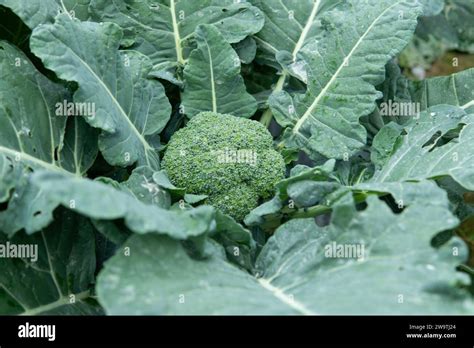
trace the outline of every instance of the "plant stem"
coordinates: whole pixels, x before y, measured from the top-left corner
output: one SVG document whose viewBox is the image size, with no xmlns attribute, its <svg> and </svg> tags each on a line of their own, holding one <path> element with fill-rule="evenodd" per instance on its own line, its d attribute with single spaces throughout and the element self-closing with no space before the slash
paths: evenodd
<svg viewBox="0 0 474 348">
<path fill-rule="evenodd" d="M 57 300 L 51 303 L 44 305 L 39 306 L 35 308 L 29 309 L 24 311 L 21 315 L 26 316 L 36 315 L 50 311 L 63 306 L 71 304 L 69 295 L 61 297 Z M 76 302 L 84 300 L 90 297 L 90 291 L 88 290 L 80 293 L 74 294 Z"/>
<path fill-rule="evenodd" d="M 272 118 L 272 112 L 270 107 L 268 107 L 262 115 L 260 121 L 266 128 L 268 128 L 271 122 Z M 272 94 L 279 91 L 283 90 L 284 85 L 287 77 L 287 72 L 283 71 L 278 80 L 276 83 L 275 87 L 273 89 Z"/>
<path fill-rule="evenodd" d="M 292 208 L 286 207 L 282 208 L 281 213 L 289 215 L 292 218 L 305 218 L 314 217 L 328 213 L 332 211 L 332 207 L 324 205 L 316 205 L 311 207 L 299 208 Z M 354 199 L 355 203 L 357 204 L 365 201 L 369 194 L 362 192 L 355 192 Z M 385 194 L 380 193 L 379 196 L 383 196 Z"/>
<path fill-rule="evenodd" d="M 267 108 L 262 115 L 260 119 L 260 122 L 267 128 L 268 128 L 271 122 L 272 118 L 272 112 L 270 108 Z"/>
</svg>

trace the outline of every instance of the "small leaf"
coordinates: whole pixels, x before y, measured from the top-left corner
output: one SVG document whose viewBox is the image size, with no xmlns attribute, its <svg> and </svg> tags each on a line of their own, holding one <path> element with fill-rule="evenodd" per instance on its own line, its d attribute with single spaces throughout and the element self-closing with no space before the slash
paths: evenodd
<svg viewBox="0 0 474 348">
<path fill-rule="evenodd" d="M 185 88 L 182 94 L 182 102 L 185 114 L 190 118 L 203 111 L 209 111 L 249 118 L 254 114 L 257 108 L 256 100 L 246 92 L 244 82 L 240 72 L 240 60 L 237 54 L 230 45 L 214 26 L 200 25 L 196 30 L 196 39 L 198 48 L 192 51 L 187 65 L 184 70 Z"/>
</svg>

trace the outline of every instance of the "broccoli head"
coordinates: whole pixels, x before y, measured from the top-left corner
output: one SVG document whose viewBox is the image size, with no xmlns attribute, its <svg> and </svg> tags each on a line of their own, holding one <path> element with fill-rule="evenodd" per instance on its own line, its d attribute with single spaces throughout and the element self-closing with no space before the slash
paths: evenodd
<svg viewBox="0 0 474 348">
<path fill-rule="evenodd" d="M 285 177 L 285 163 L 280 153 L 273 149 L 273 138 L 266 128 L 259 122 L 229 115 L 210 112 L 202 112 L 191 119 L 185 128 L 179 130 L 170 138 L 162 163 L 163 167 L 167 172 L 172 183 L 177 186 L 185 189 L 187 193 L 209 195 L 205 203 L 213 206 L 240 222 L 253 209 L 258 205 L 260 200 L 270 198 L 273 193 L 274 184 Z"/>
</svg>

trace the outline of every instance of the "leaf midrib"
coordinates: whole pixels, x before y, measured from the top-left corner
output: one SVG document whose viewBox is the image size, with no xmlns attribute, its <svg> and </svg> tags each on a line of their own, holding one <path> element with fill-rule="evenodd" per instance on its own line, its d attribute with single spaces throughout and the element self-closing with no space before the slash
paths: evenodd
<svg viewBox="0 0 474 348">
<path fill-rule="evenodd" d="M 293 61 L 295 61 L 297 55 L 306 40 L 307 35 L 308 35 L 315 18 L 318 12 L 321 0 L 315 0 L 311 13 L 308 19 L 292 52 Z M 278 92 L 282 90 L 287 77 L 288 73 L 286 69 L 284 69 L 277 82 L 273 91 Z"/>
<path fill-rule="evenodd" d="M 45 169 L 48 169 L 52 171 L 60 172 L 64 174 L 71 175 L 75 175 L 70 172 L 60 167 L 47 162 L 30 155 L 24 152 L 22 152 L 10 149 L 0 145 L 0 153 L 3 153 L 12 156 L 14 156 L 14 158 L 20 157 L 20 161 L 24 160 L 25 161 L 34 163 L 40 166 Z"/>
<path fill-rule="evenodd" d="M 148 156 L 145 150 L 152 150 L 152 148 L 144 138 L 143 136 L 128 117 L 123 108 L 115 97 L 112 93 L 109 88 L 104 82 L 86 62 L 72 50 L 70 50 L 78 59 L 90 72 L 93 76 L 99 83 L 107 93 L 114 103 L 118 109 L 124 120 L 129 124 L 130 128 L 136 135 L 142 144 L 144 148 L 146 157 L 148 162 Z"/>
<path fill-rule="evenodd" d="M 269 281 L 263 278 L 259 278 L 261 279 L 257 279 L 259 285 L 264 289 L 269 292 L 274 296 L 281 302 L 299 313 L 306 315 L 317 315 L 317 313 L 313 312 L 300 302 L 289 296 L 281 289 L 272 285 Z"/>
<path fill-rule="evenodd" d="M 184 61 L 182 53 L 181 43 L 181 39 L 180 35 L 179 28 L 176 16 L 175 0 L 170 0 L 170 11 L 172 19 L 173 33 L 175 43 L 175 47 L 177 56 L 177 60 L 180 64 L 184 65 Z"/>
<path fill-rule="evenodd" d="M 20 314 L 22 316 L 31 316 L 36 315 L 67 305 L 73 305 L 86 299 L 91 297 L 90 290 L 87 290 L 82 292 L 74 294 L 71 294 L 67 296 L 63 296 L 59 298 L 56 301 L 27 310 Z M 70 296 L 73 295 L 76 301 L 73 303 L 70 302 Z"/>
<path fill-rule="evenodd" d="M 213 112 L 217 112 L 217 99 L 215 85 L 214 71 L 213 60 L 211 52 L 209 43 L 206 40 L 206 45 L 209 57 L 210 73 L 211 90 L 212 104 L 212 110 Z"/>
<path fill-rule="evenodd" d="M 344 58 L 342 62 L 334 74 L 312 103 L 305 112 L 302 117 L 298 121 L 292 131 L 293 134 L 300 133 L 299 130 L 318 105 L 320 101 L 325 94 L 335 81 L 349 60 L 354 54 L 366 37 L 371 31 L 375 25 L 389 10 L 398 5 L 403 1 L 398 1 L 388 7 L 383 11 L 377 17 L 366 30 L 363 35 L 359 38 L 354 46 L 348 54 Z"/>
<path fill-rule="evenodd" d="M 54 166 L 55 162 L 54 154 L 55 150 L 55 143 L 53 126 L 52 121 L 52 117 L 50 108 L 48 108 L 48 104 L 44 95 L 43 91 L 38 82 L 39 81 L 36 81 L 38 86 L 39 91 L 44 104 L 47 111 L 50 139 L 51 162 Z"/>
</svg>

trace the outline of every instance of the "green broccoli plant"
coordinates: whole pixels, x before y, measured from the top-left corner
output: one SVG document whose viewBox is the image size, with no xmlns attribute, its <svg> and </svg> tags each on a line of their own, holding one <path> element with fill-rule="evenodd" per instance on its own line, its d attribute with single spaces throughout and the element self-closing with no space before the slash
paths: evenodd
<svg viewBox="0 0 474 348">
<path fill-rule="evenodd" d="M 275 183 L 284 178 L 285 172 L 285 165 L 282 155 L 273 148 L 273 138 L 266 128 L 258 122 L 225 114 L 210 112 L 203 112 L 189 120 L 186 127 L 176 132 L 170 140 L 161 165 L 167 172 L 173 184 L 185 189 L 187 193 L 209 195 L 204 203 L 212 205 L 240 222 L 254 208 L 258 206 L 260 200 L 268 199 L 273 193 Z"/>
<path fill-rule="evenodd" d="M 414 81 L 405 78 L 399 56 L 415 35 L 421 40 L 432 38 L 464 52 L 474 52 L 474 0 L 439 0 L 116 0 L 112 1 L 0 0 L 0 315 L 123 315 L 474 315 L 474 157 L 474 68 L 464 70 L 460 57 L 457 73 Z M 265 128 L 278 127 L 279 135 L 273 138 Z M 184 194 L 187 205 L 171 204 Z M 260 337 L 276 337 L 262 328 Z"/>
</svg>

